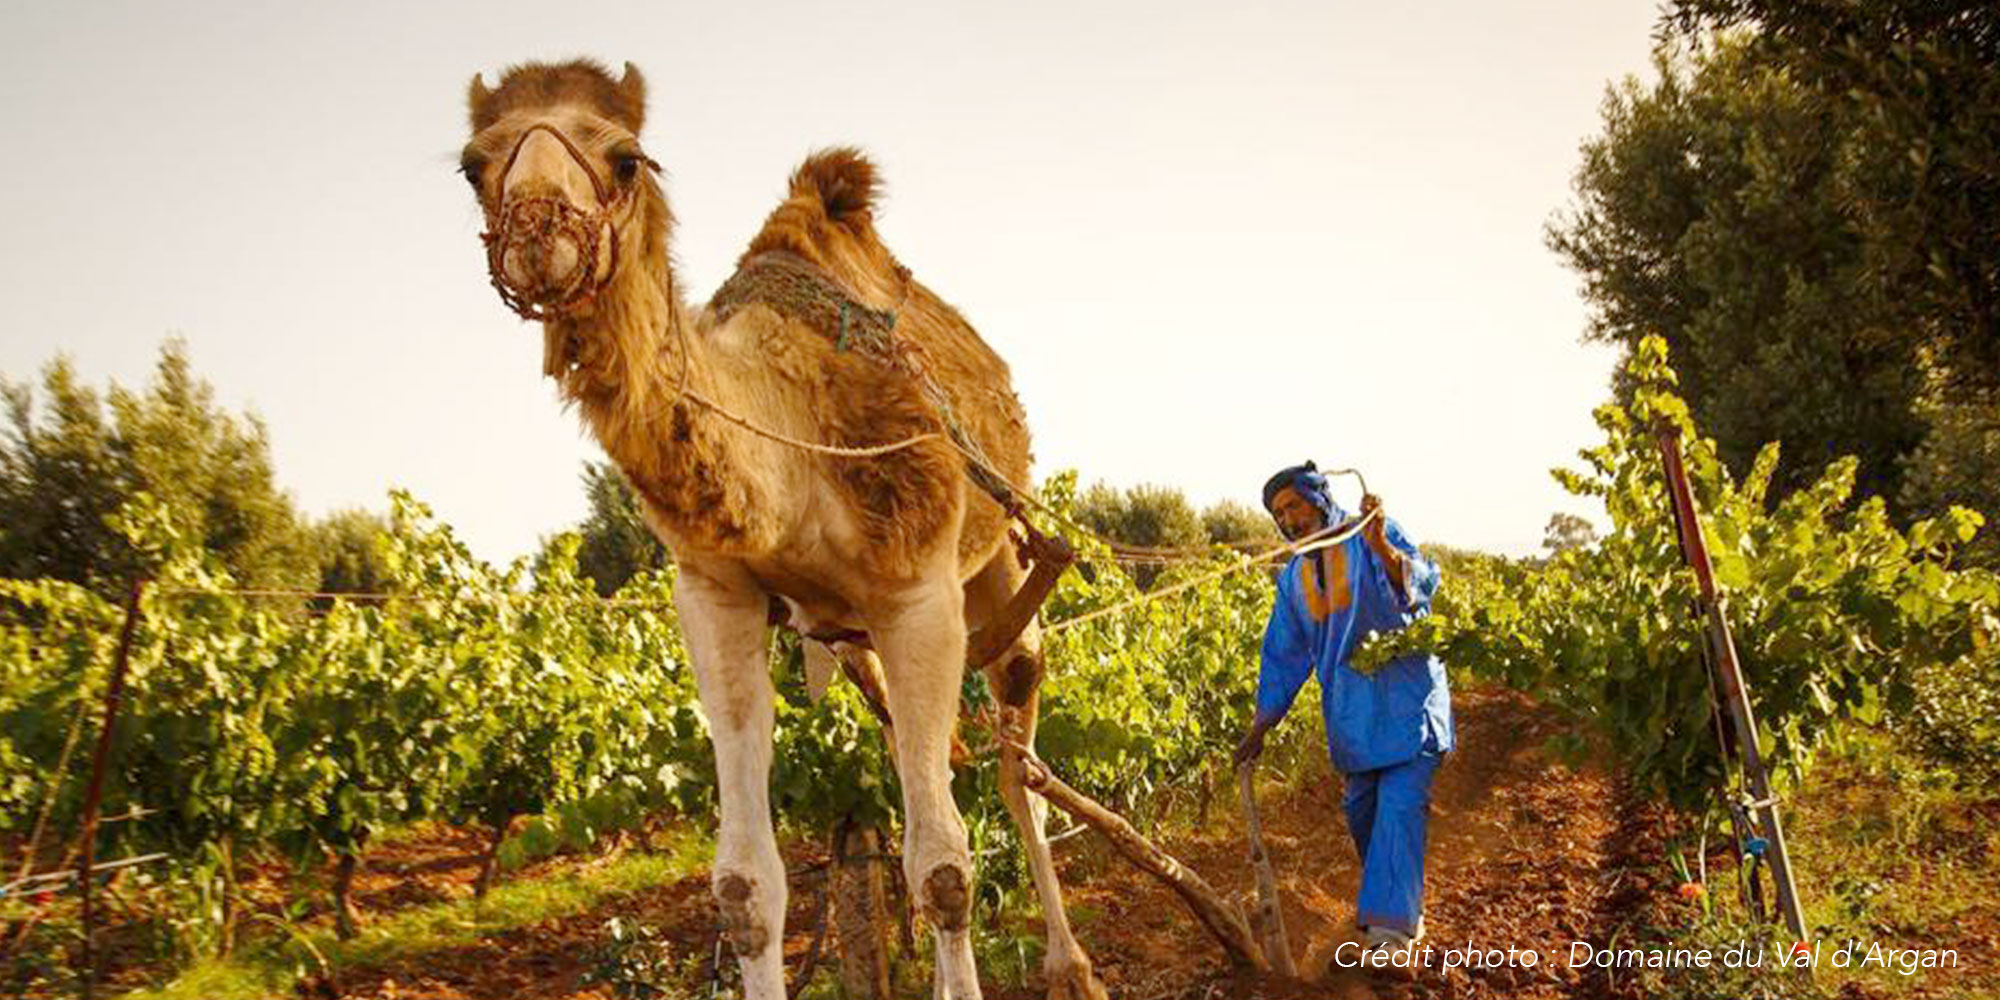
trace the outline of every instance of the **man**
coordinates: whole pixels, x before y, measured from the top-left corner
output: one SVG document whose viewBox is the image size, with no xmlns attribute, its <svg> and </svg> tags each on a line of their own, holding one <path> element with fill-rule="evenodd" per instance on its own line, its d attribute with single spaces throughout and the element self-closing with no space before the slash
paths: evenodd
<svg viewBox="0 0 2000 1000">
<path fill-rule="evenodd" d="M 1331 763 L 1345 776 L 1344 809 L 1362 867 L 1356 918 L 1368 947 L 1402 950 L 1422 936 L 1423 869 L 1430 782 L 1442 757 L 1454 745 L 1450 698 L 1443 665 L 1430 653 L 1405 655 L 1366 675 L 1347 664 L 1354 649 L 1370 633 L 1400 629 L 1427 611 L 1440 577 L 1437 569 L 1380 510 L 1379 499 L 1365 495 L 1361 515 L 1376 514 L 1357 536 L 1333 546 L 1293 557 L 1282 573 L 1262 648 L 1255 717 L 1235 756 L 1240 766 L 1261 754 L 1266 733 L 1283 718 L 1308 675 L 1318 671 Z M 1263 502 L 1287 537 L 1296 540 L 1344 522 L 1344 513 L 1331 499 L 1324 476 L 1308 463 L 1279 471 L 1264 487 Z"/>
</svg>

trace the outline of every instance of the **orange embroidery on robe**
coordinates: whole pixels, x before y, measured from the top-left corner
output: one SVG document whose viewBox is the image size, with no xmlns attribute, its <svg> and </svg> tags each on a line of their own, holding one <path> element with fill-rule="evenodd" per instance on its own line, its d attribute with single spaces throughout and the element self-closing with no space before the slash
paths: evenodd
<svg viewBox="0 0 2000 1000">
<path fill-rule="evenodd" d="M 1312 559 L 1319 560 L 1324 567 L 1327 584 L 1325 591 L 1321 589 L 1313 561 L 1301 566 L 1302 587 L 1304 596 L 1313 621 L 1324 621 L 1329 614 L 1346 610 L 1352 599 L 1348 576 L 1344 545 L 1313 553 Z"/>
</svg>

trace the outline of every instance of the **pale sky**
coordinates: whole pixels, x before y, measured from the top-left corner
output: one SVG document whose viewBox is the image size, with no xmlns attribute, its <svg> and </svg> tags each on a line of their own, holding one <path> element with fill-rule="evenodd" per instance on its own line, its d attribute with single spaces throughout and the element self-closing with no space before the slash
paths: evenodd
<svg viewBox="0 0 2000 1000">
<path fill-rule="evenodd" d="M 810 148 L 852 142 L 871 152 L 888 181 L 879 228 L 902 262 L 964 313 L 1011 365 L 1035 435 L 1038 473 L 1074 466 L 1089 480 L 1177 484 L 1200 505 L 1226 496 L 1254 504 L 1263 478 L 1282 464 L 1358 465 L 1415 538 L 1518 554 L 1534 550 L 1553 509 L 1583 511 L 1546 474 L 1597 438 L 1589 410 L 1606 396 L 1612 351 L 1578 342 L 1586 316 L 1575 277 L 1541 244 L 1544 221 L 1571 199 L 1569 182 L 1609 81 L 1646 70 L 1658 0 L 1353 3 L 762 4 L 758 3 L 109 3 L 15 0 L 0 8 L 0 372 L 21 381 L 66 352 L 91 384 L 144 382 L 165 336 L 180 335 L 225 404 L 267 420 L 279 477 L 308 513 L 383 505 L 392 484 L 428 500 L 484 558 L 508 559 L 581 517 L 580 463 L 601 454 L 540 375 L 539 331 L 508 313 L 487 285 L 471 196 L 454 172 L 468 78 L 518 61 L 587 55 L 643 68 L 654 95 L 643 142 L 667 170 L 683 287 L 705 298 L 781 195 L 787 173 Z"/>
</svg>

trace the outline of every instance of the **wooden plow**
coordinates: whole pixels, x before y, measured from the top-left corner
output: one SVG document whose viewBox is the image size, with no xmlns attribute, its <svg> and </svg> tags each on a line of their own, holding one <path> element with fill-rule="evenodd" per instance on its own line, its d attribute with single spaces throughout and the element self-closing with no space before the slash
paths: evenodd
<svg viewBox="0 0 2000 1000">
<path fill-rule="evenodd" d="M 1247 914 L 1190 868 L 1145 837 L 1122 816 L 1062 781 L 1030 748 L 1002 734 L 995 739 L 1002 753 L 1018 755 L 1023 766 L 1024 786 L 1101 835 L 1125 859 L 1169 888 L 1187 907 L 1196 920 L 1219 943 L 1234 966 L 1290 976 L 1297 974 L 1283 925 L 1274 874 L 1263 841 L 1252 781 L 1254 762 L 1239 768 L 1238 779 L 1250 832 L 1250 859 L 1256 871 L 1259 905 Z M 973 667 L 981 666 L 1004 651 L 1039 610 L 1061 574 L 1075 559 L 1074 551 L 1062 538 L 1044 536 L 1028 525 L 1022 558 L 1034 560 L 1029 577 L 999 620 L 974 637 L 967 656 Z"/>
<path fill-rule="evenodd" d="M 1297 974 L 1280 913 L 1275 877 L 1263 841 L 1252 778 L 1253 762 L 1238 771 L 1238 781 L 1249 825 L 1250 860 L 1256 872 L 1259 905 L 1249 913 L 1206 882 L 1200 875 L 1142 835 L 1128 820 L 1062 781 L 1044 761 L 1005 731 L 998 731 L 993 742 L 1002 754 L 1017 755 L 1023 765 L 1024 786 L 1098 833 L 1127 861 L 1164 884 L 1185 904 L 1198 923 L 1220 944 L 1233 966 L 1289 976 Z M 1064 538 L 1042 534 L 1014 507 L 1023 534 L 1016 536 L 1020 558 L 1030 574 L 999 616 L 967 637 L 967 668 L 979 670 L 1006 651 L 1041 609 L 1064 571 L 1077 562 L 1075 550 Z M 892 724 L 881 698 L 879 679 L 855 673 L 849 660 L 841 661 L 886 729 Z M 810 632 L 804 637 L 827 644 L 843 643 L 869 649 L 867 633 L 851 629 L 826 629 Z"/>
<path fill-rule="evenodd" d="M 1024 785 L 1104 837 L 1120 855 L 1174 892 L 1204 929 L 1221 945 L 1233 966 L 1292 977 L 1297 975 L 1278 905 L 1275 878 L 1265 852 L 1250 783 L 1252 767 L 1246 766 L 1238 771 L 1251 826 L 1251 859 L 1257 870 L 1259 906 L 1249 914 L 1207 883 L 1199 874 L 1143 836 L 1121 816 L 1060 780 L 1045 761 L 1017 742 L 1003 741 L 1003 751 L 1021 755 L 1025 766 Z"/>
<path fill-rule="evenodd" d="M 1277 963 L 1268 957 L 1246 914 L 1217 891 L 1197 873 L 1143 836 L 1126 819 L 1063 782 L 1041 759 L 1019 743 L 1003 742 L 1004 751 L 1021 755 L 1025 764 L 1025 786 L 1100 834 L 1127 860 L 1163 883 L 1179 897 L 1199 923 L 1219 942 L 1233 965 L 1269 972 L 1277 970 Z"/>
</svg>

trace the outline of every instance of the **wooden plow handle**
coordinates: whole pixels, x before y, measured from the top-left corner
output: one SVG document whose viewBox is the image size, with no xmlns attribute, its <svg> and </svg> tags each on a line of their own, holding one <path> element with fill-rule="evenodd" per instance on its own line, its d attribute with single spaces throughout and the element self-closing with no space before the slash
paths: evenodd
<svg viewBox="0 0 2000 1000">
<path fill-rule="evenodd" d="M 1250 860 L 1253 868 L 1257 887 L 1257 906 L 1250 917 L 1271 970 L 1290 977 L 1297 977 L 1297 968 L 1291 952 L 1284 924 L 1275 874 L 1265 845 L 1254 787 L 1254 761 L 1247 761 L 1237 769 L 1238 786 L 1246 818 Z"/>
</svg>

